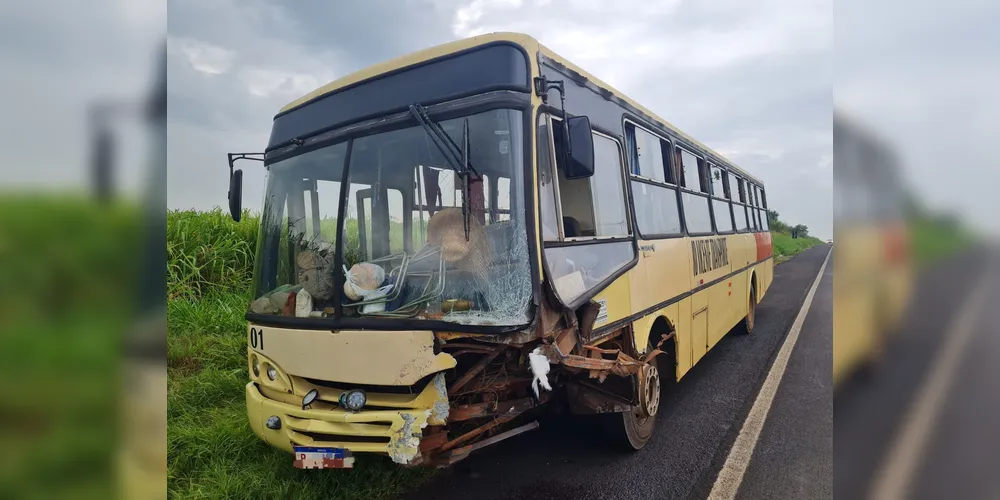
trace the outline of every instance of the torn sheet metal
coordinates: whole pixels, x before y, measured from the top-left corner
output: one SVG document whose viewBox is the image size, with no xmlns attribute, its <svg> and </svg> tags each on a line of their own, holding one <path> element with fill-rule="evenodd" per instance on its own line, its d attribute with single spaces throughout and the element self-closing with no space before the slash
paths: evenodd
<svg viewBox="0 0 1000 500">
<path fill-rule="evenodd" d="M 535 350 L 551 363 L 561 364 L 565 366 L 587 370 L 598 373 L 602 380 L 608 373 L 620 376 L 628 376 L 636 373 L 645 364 L 643 360 L 638 360 L 616 349 L 611 350 L 601 349 L 591 352 L 606 352 L 610 354 L 616 354 L 616 359 L 606 359 L 599 357 L 589 357 L 562 353 L 556 345 L 546 344 Z M 651 359 L 659 354 L 658 350 L 651 353 L 647 358 Z"/>
<path fill-rule="evenodd" d="M 428 423 L 432 425 L 444 425 L 447 421 L 449 417 L 450 409 L 449 399 L 445 379 L 445 374 L 442 372 L 434 376 L 432 383 L 436 397 L 432 405 L 428 418 Z"/>
<path fill-rule="evenodd" d="M 427 410 L 423 415 L 406 412 L 399 412 L 404 423 L 394 431 L 386 451 L 393 462 L 405 465 L 411 464 L 418 455 L 419 451 L 420 438 L 422 434 L 422 429 L 427 426 L 427 420 L 433 410 Z"/>
<path fill-rule="evenodd" d="M 455 422 L 485 417 L 503 415 L 513 410 L 520 413 L 536 407 L 538 404 L 534 398 L 526 398 L 507 401 L 499 401 L 458 406 L 451 412 L 450 421 Z"/>
</svg>

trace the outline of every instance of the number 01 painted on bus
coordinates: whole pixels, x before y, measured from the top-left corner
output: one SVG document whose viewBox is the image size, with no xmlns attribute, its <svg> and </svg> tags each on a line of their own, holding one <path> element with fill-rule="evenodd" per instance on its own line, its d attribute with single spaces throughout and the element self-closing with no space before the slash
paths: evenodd
<svg viewBox="0 0 1000 500">
<path fill-rule="evenodd" d="M 263 350 L 264 341 L 263 338 L 263 330 L 261 329 L 251 328 L 249 331 L 249 343 L 252 348 L 255 349 Z"/>
</svg>

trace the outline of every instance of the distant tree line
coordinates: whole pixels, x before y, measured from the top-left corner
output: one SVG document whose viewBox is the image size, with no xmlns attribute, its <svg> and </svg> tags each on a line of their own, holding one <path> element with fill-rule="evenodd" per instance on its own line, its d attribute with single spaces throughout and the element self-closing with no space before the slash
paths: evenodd
<svg viewBox="0 0 1000 500">
<path fill-rule="evenodd" d="M 809 230 L 807 226 L 802 224 L 792 226 L 780 220 L 779 213 L 775 210 L 768 210 L 767 213 L 770 230 L 773 232 L 778 232 L 791 235 L 798 238 L 804 238 L 809 237 Z"/>
</svg>

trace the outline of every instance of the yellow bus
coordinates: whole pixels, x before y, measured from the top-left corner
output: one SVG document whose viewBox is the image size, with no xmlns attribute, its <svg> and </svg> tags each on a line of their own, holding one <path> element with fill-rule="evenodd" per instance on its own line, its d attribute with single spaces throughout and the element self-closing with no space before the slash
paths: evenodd
<svg viewBox="0 0 1000 500">
<path fill-rule="evenodd" d="M 891 148 L 877 136 L 856 121 L 838 111 L 834 113 L 834 212 L 836 249 L 833 256 L 836 278 L 834 282 L 833 371 L 835 388 L 840 388 L 845 380 L 863 368 L 872 368 L 880 359 L 886 342 L 898 327 L 908 306 L 912 291 L 913 270 L 909 246 L 909 230 L 904 211 L 904 191 L 897 158 Z"/>
<path fill-rule="evenodd" d="M 267 174 L 256 260 L 254 296 L 247 313 L 248 355 L 247 413 L 254 433 L 271 445 L 291 453 L 297 468 L 352 467 L 355 453 L 381 453 L 400 464 L 446 466 L 483 447 L 537 427 L 536 416 L 547 406 L 578 414 L 603 413 L 623 446 L 638 451 L 653 434 L 660 400 L 660 372 L 679 380 L 731 329 L 753 332 L 756 306 L 772 282 L 772 252 L 763 182 L 525 34 L 497 33 L 444 44 L 347 75 L 287 105 L 276 116 L 263 160 Z M 232 162 L 245 155 L 230 155 L 230 211 L 240 217 L 242 172 Z"/>
</svg>

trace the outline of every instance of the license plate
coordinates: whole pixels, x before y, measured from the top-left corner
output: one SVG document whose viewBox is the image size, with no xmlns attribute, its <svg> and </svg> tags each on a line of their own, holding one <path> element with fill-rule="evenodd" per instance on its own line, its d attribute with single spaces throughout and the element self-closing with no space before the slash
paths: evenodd
<svg viewBox="0 0 1000 500">
<path fill-rule="evenodd" d="M 341 448 L 326 448 L 294 446 L 294 459 L 293 463 L 294 467 L 302 469 L 352 468 L 354 463 L 354 458 L 350 450 Z"/>
</svg>

